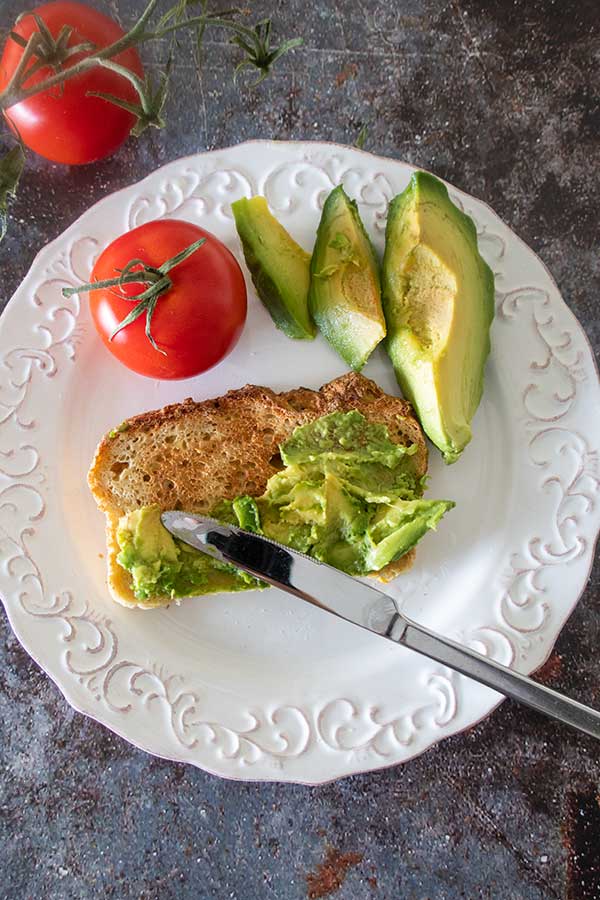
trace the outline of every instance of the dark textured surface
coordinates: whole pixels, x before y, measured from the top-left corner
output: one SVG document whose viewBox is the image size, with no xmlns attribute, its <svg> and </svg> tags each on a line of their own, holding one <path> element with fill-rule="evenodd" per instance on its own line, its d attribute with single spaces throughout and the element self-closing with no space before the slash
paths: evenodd
<svg viewBox="0 0 600 900">
<path fill-rule="evenodd" d="M 239 898 L 304 898 L 330 887 L 336 900 L 485 897 L 521 900 L 600 897 L 599 745 L 507 704 L 474 730 L 447 741 L 404 767 L 348 779 L 322 788 L 226 783 L 190 768 L 150 758 L 73 711 L 16 642 L 2 616 L 0 656 L 0 898 Z M 254 137 L 325 139 L 353 143 L 362 125 L 368 125 L 367 149 L 422 165 L 488 202 L 546 261 L 573 311 L 584 324 L 596 352 L 600 343 L 599 173 L 600 169 L 600 34 L 598 2 L 469 2 L 324 0 L 317 4 L 295 2 L 254 4 L 252 12 L 273 14 L 280 34 L 304 36 L 306 48 L 283 60 L 271 79 L 250 95 L 231 87 L 232 49 L 221 43 L 210 43 L 201 79 L 190 64 L 178 64 L 167 130 L 128 143 L 113 159 L 89 168 L 69 170 L 32 158 L 14 211 L 9 238 L 0 248 L 0 302 L 9 299 L 39 247 L 57 235 L 93 202 L 177 156 Z M 599 568 L 595 568 L 583 599 L 564 630 L 546 674 L 547 682 L 593 704 L 600 705 Z M 95 1 L 127 24 L 142 0 Z M 22 0 L 2 0 L 0 26 L 7 26 L 24 7 Z"/>
</svg>

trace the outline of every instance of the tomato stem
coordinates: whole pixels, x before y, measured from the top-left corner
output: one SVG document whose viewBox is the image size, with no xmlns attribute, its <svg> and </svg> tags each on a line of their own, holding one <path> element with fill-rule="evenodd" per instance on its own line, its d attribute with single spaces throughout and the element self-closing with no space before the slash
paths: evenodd
<svg viewBox="0 0 600 900">
<path fill-rule="evenodd" d="M 37 48 L 41 41 L 41 36 L 39 32 L 34 32 L 28 40 L 23 53 L 4 91 L 0 95 L 0 106 L 1 100 L 4 95 L 10 96 L 11 92 L 16 91 L 21 83 L 23 74 L 27 66 L 31 59 L 36 53 Z"/>
<path fill-rule="evenodd" d="M 16 24 L 26 15 L 33 15 L 37 28 L 27 40 L 13 30 L 9 32 L 7 40 L 16 43 L 23 51 L 13 73 L 0 95 L 0 110 L 5 112 L 15 105 L 64 83 L 102 64 L 131 83 L 138 94 L 139 103 L 132 103 L 111 93 L 90 91 L 88 95 L 99 97 L 131 113 L 136 119 L 130 133 L 137 137 L 149 126 L 161 128 L 166 124 L 162 112 L 167 99 L 171 67 L 176 45 L 175 35 L 181 28 L 195 31 L 196 55 L 199 61 L 202 43 L 207 28 L 211 26 L 231 32 L 230 41 L 243 51 L 243 58 L 234 71 L 234 84 L 241 71 L 252 66 L 261 73 L 254 85 L 263 80 L 279 57 L 303 43 L 301 38 L 285 41 L 275 48 L 270 44 L 271 23 L 269 19 L 262 20 L 250 27 L 232 19 L 242 13 L 239 9 L 222 10 L 214 14 L 209 11 L 209 0 L 178 0 L 156 22 L 154 28 L 150 28 L 150 22 L 161 0 L 149 0 L 141 15 L 128 32 L 110 45 L 99 49 L 87 41 L 68 46 L 74 30 L 65 23 L 55 39 L 40 14 L 26 12 L 17 17 Z M 171 50 L 156 88 L 149 76 L 142 79 L 115 61 L 115 57 L 133 47 L 146 42 L 158 40 L 171 35 Z M 17 182 L 12 173 L 15 156 L 12 150 L 0 160 L 0 242 L 6 231 L 8 198 L 14 198 Z M 32 85 L 32 77 L 43 69 L 53 70 L 53 74 Z M 188 16 L 188 6 L 200 2 L 201 15 Z M 15 124 L 6 116 L 22 148 L 22 142 Z M 87 55 L 67 67 L 67 61 L 82 53 Z"/>
<path fill-rule="evenodd" d="M 131 132 L 135 137 L 139 137 L 147 127 L 152 126 L 158 128 L 163 128 L 165 123 L 161 114 L 167 98 L 168 81 L 173 57 L 169 56 L 168 60 L 157 90 L 154 90 L 151 78 L 149 74 L 143 79 L 125 67 L 111 60 L 102 60 L 100 64 L 104 67 L 120 75 L 129 81 L 139 96 L 139 103 L 131 103 L 111 94 L 100 91 L 90 91 L 87 95 L 101 97 L 121 108 L 126 110 L 136 117 L 137 121 Z"/>
<path fill-rule="evenodd" d="M 60 64 L 73 53 L 75 48 L 67 48 L 63 32 L 55 40 L 40 17 L 36 16 L 39 31 L 30 36 L 18 66 L 6 87 L 0 94 L 0 108 L 5 110 L 18 103 L 64 82 L 118 55 L 128 49 L 144 42 L 161 39 L 182 29 L 196 29 L 201 38 L 209 25 L 234 32 L 232 41 L 245 52 L 245 58 L 236 71 L 242 66 L 252 65 L 262 72 L 260 80 L 268 74 L 273 63 L 282 55 L 302 43 L 302 38 L 284 42 L 279 48 L 270 48 L 270 20 L 262 20 L 252 28 L 227 18 L 227 14 L 213 15 L 207 12 L 208 0 L 202 3 L 204 11 L 200 16 L 183 17 L 182 12 L 187 4 L 179 2 L 161 18 L 155 30 L 145 30 L 160 0 L 150 0 L 137 21 L 128 32 L 112 44 L 91 53 L 69 68 L 63 68 Z M 32 55 L 36 55 L 48 65 L 53 65 L 52 52 L 56 55 L 59 70 L 53 75 L 36 84 L 24 87 L 33 72 L 33 67 L 25 72 Z M 8 40 L 14 40 L 22 46 L 22 42 L 16 34 L 9 33 Z M 77 49 L 82 52 L 87 49 L 86 45 L 79 45 Z M 41 67 L 35 63 L 36 71 Z M 172 18 L 177 19 L 168 25 Z"/>
<path fill-rule="evenodd" d="M 74 295 L 101 289 L 118 288 L 117 295 L 122 299 L 136 304 L 129 314 L 122 319 L 109 337 L 110 342 L 124 328 L 144 314 L 146 315 L 145 334 L 154 349 L 164 355 L 165 351 L 158 347 L 151 331 L 151 323 L 158 300 L 172 288 L 173 283 L 168 273 L 187 259 L 206 242 L 206 238 L 200 238 L 158 267 L 151 266 L 140 259 L 130 260 L 115 278 L 82 284 L 75 287 L 67 287 L 62 290 L 63 297 L 68 298 Z M 126 294 L 122 289 L 125 284 L 134 284 L 147 285 L 142 291 L 134 294 Z"/>
</svg>

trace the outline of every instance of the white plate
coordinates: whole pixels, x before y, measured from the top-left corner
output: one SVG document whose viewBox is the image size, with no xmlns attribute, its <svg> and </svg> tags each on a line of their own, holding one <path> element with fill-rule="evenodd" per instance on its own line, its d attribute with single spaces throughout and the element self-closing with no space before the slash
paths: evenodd
<svg viewBox="0 0 600 900">
<path fill-rule="evenodd" d="M 239 196 L 264 193 L 280 221 L 310 250 L 323 200 L 339 181 L 358 202 L 367 227 L 381 249 L 388 201 L 406 186 L 412 166 L 328 144 L 254 142 L 173 162 L 141 182 L 101 201 L 39 254 L 0 322 L 0 587 L 11 624 L 23 645 L 58 685 L 69 703 L 145 750 L 233 778 L 319 782 L 404 761 L 443 738 L 480 720 L 499 702 L 499 695 L 420 657 L 344 625 L 280 592 L 212 597 L 157 611 L 128 611 L 112 603 L 105 588 L 103 522 L 86 487 L 86 471 L 101 434 L 127 416 L 187 397 L 207 398 L 252 382 L 284 390 L 300 385 L 315 387 L 344 372 L 344 365 L 320 337 L 312 344 L 291 341 L 275 329 L 249 284 L 250 309 L 246 329 L 234 352 L 210 373 L 187 382 L 163 383 L 132 375 L 108 354 L 97 338 L 84 301 L 61 299 L 61 288 L 88 277 L 93 259 L 110 240 L 129 228 L 164 215 L 196 221 L 219 236 L 242 259 L 229 206 Z M 541 262 L 486 205 L 452 188 L 452 196 L 476 220 L 481 250 L 496 274 L 497 308 L 484 400 L 474 422 L 474 439 L 457 464 L 447 468 L 432 450 L 429 496 L 456 499 L 457 506 L 419 546 L 414 570 L 396 581 L 390 590 L 412 617 L 525 673 L 542 664 L 586 583 L 599 525 L 597 455 L 600 444 L 600 390 L 592 354 L 582 331 Z M 386 356 L 379 350 L 364 371 L 391 394 L 397 390 Z"/>
</svg>

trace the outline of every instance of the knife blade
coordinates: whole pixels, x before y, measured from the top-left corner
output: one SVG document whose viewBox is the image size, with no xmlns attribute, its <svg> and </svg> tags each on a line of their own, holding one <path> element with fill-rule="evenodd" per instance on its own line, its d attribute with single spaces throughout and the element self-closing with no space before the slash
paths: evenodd
<svg viewBox="0 0 600 900">
<path fill-rule="evenodd" d="M 474 651 L 416 623 L 400 612 L 391 598 L 383 592 L 323 563 L 269 539 L 207 517 L 176 511 L 168 511 L 161 514 L 163 524 L 174 536 L 209 556 L 248 572 L 258 578 L 352 624 L 434 660 L 541 713 L 600 740 L 600 713 Z"/>
</svg>

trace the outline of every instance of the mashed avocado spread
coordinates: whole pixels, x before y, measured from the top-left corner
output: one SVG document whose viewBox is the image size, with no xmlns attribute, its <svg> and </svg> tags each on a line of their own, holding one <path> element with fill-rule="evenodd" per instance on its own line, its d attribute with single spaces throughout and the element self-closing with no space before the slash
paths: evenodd
<svg viewBox="0 0 600 900">
<path fill-rule="evenodd" d="M 424 479 L 417 476 L 414 461 L 415 445 L 404 447 L 390 440 L 386 426 L 370 423 L 357 411 L 332 413 L 296 429 L 280 449 L 284 468 L 269 479 L 265 493 L 256 499 L 245 495 L 232 501 L 221 500 L 211 515 L 295 548 L 354 576 L 378 571 L 411 549 L 454 505 L 453 501 L 423 500 Z M 120 520 L 117 538 L 121 549 L 117 562 L 132 574 L 134 594 L 140 599 L 155 597 L 177 598 L 208 593 L 254 589 L 263 585 L 251 576 L 219 562 L 173 538 L 161 524 L 159 506 L 148 506 L 131 512 Z"/>
</svg>

